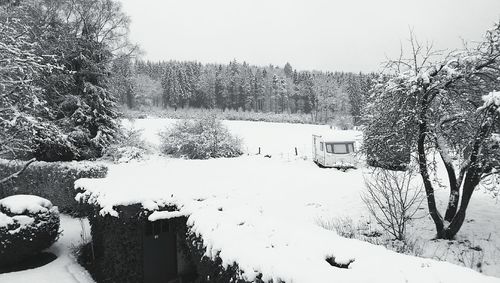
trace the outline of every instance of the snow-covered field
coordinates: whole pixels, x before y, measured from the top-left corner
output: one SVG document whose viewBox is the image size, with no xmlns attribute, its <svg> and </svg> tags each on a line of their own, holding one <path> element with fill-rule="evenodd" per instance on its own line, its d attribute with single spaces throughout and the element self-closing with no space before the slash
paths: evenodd
<svg viewBox="0 0 500 283">
<path fill-rule="evenodd" d="M 147 209 L 154 210 L 166 204 L 174 204 L 179 207 L 181 214 L 189 215 L 188 222 L 203 239 L 209 256 L 219 255 L 225 264 L 230 265 L 236 262 L 244 272 L 245 279 L 252 280 L 261 272 L 264 280 L 278 279 L 290 282 L 500 282 L 497 278 L 482 276 L 475 271 L 444 262 L 403 255 L 365 242 L 340 237 L 334 232 L 318 226 L 318 219 L 348 216 L 359 221 L 366 216 L 359 196 L 363 187 L 363 170 L 352 170 L 345 173 L 334 169 L 320 169 L 311 162 L 300 160 L 289 161 L 278 158 L 265 158 L 258 156 L 247 156 L 239 158 L 196 161 L 162 158 L 115 166 L 106 179 L 80 179 L 76 185 L 88 191 L 81 197 L 102 206 L 101 213 L 115 215 L 114 205 L 141 203 Z M 347 270 L 330 266 L 325 260 L 333 256 L 339 264 L 354 260 Z M 153 213 L 151 219 L 174 217 L 180 213 Z"/>
<path fill-rule="evenodd" d="M 245 151 L 252 156 L 261 147 L 262 153 L 272 155 L 271 160 L 257 156 L 205 161 L 189 161 L 156 158 L 138 163 L 116 165 L 106 181 L 86 181 L 79 184 L 96 193 L 105 213 L 113 213 L 112 205 L 141 202 L 152 210 L 158 207 L 152 200 L 176 204 L 181 207 L 181 213 L 190 215 L 189 221 L 206 242 L 209 256 L 219 253 L 225 264 L 238 263 L 250 280 L 261 271 L 267 279 L 272 278 L 295 282 L 328 282 L 332 280 L 364 282 L 384 278 L 383 282 L 430 282 L 463 281 L 470 275 L 469 281 L 487 280 L 452 265 L 400 255 L 359 241 L 340 238 L 336 233 L 321 227 L 318 223 L 333 222 L 337 219 L 350 218 L 355 223 L 372 222 L 360 198 L 364 185 L 363 179 L 370 171 L 364 168 L 343 172 L 332 169 L 320 169 L 309 160 L 294 158 L 294 148 L 298 147 L 300 156 L 311 156 L 311 134 L 330 130 L 327 126 L 237 121 L 224 121 L 229 130 L 243 139 Z M 410 228 L 412 238 L 423 257 L 453 262 L 470 267 L 492 276 L 500 276 L 500 221 L 498 215 L 500 205 L 490 194 L 478 191 L 473 199 L 468 215 L 468 219 L 456 241 L 431 241 L 434 235 L 433 225 L 428 217 L 416 221 Z M 132 123 L 135 128 L 142 129 L 145 139 L 154 144 L 159 144 L 157 133 L 176 121 L 169 119 L 141 119 Z M 324 259 L 329 256 L 335 256 L 337 260 L 356 259 L 349 271 L 332 268 Z M 441 208 L 446 204 L 447 191 L 444 187 L 436 192 Z M 112 186 L 120 188 L 115 195 L 113 192 L 101 193 Z M 360 132 L 352 131 L 347 134 L 360 141 Z M 387 265 L 398 271 L 387 273 Z M 135 187 L 148 188 L 137 193 Z M 170 217 L 156 213 L 154 217 Z M 136 175 L 142 178 L 123 178 Z M 420 269 L 427 266 L 425 273 Z M 230 239 L 239 239 L 236 243 Z"/>
<path fill-rule="evenodd" d="M 177 204 L 181 214 L 189 215 L 189 222 L 205 241 L 208 257 L 218 253 L 224 264 L 238 263 L 247 279 L 252 279 L 261 272 L 264 279 L 279 279 L 291 282 L 500 282 L 498 278 L 485 276 L 463 265 L 482 271 L 486 275 L 500 277 L 500 203 L 486 192 L 477 191 L 472 199 L 466 222 L 455 241 L 433 241 L 434 231 L 432 221 L 427 217 L 415 221 L 409 231 L 415 244 L 425 258 L 404 255 L 358 240 L 341 238 L 333 229 L 325 229 L 320 223 L 335 222 L 336 219 L 349 218 L 355 223 L 372 222 L 360 197 L 364 189 L 363 178 L 369 177 L 370 169 L 364 168 L 343 172 L 333 169 L 320 169 L 310 159 L 294 158 L 294 147 L 298 147 L 300 156 L 309 156 L 311 152 L 311 133 L 328 131 L 327 126 L 235 121 L 224 121 L 230 130 L 243 139 L 248 156 L 232 159 L 219 159 L 204 161 L 189 161 L 155 156 L 143 161 L 112 165 L 107 179 L 98 180 L 80 180 L 77 185 L 84 187 L 103 208 L 102 212 L 114 214 L 113 205 L 139 202 L 152 211 L 166 203 Z M 0 275 L 0 282 L 29 281 L 37 276 L 33 282 L 79 282 L 74 274 L 88 278 L 67 252 L 68 242 L 79 244 L 80 225 L 65 218 L 62 225 L 69 240 L 60 240 L 52 249 L 60 250 L 61 257 L 47 266 L 29 271 Z M 159 144 L 157 133 L 175 121 L 170 119 L 140 119 L 133 123 L 134 128 L 143 129 L 143 137 L 153 144 Z M 326 257 L 333 257 L 340 263 L 355 259 L 348 270 L 329 266 Z M 441 188 L 436 193 L 439 207 L 444 208 L 447 198 L 447 189 Z M 151 219 L 175 217 L 175 213 L 154 213 Z M 272 154 L 272 159 L 253 155 L 259 148 L 266 154 Z M 351 135 L 359 140 L 361 134 L 352 130 Z M 440 262 L 436 259 L 455 263 Z M 46 276 L 46 281 L 39 279 Z"/>
<path fill-rule="evenodd" d="M 261 149 L 261 154 L 265 155 L 267 154 L 287 158 L 293 158 L 296 147 L 299 156 L 311 157 L 312 153 L 312 134 L 319 134 L 331 131 L 329 126 L 323 125 L 301 124 L 279 123 L 244 121 L 231 121 L 225 120 L 223 122 L 232 133 L 242 139 L 243 143 L 243 148 L 246 153 L 255 154 Z M 158 134 L 161 131 L 173 125 L 178 120 L 172 119 L 152 118 L 146 119 L 137 119 L 133 121 L 127 120 L 123 120 L 123 125 L 127 128 L 133 128 L 142 130 L 144 138 L 154 145 L 160 145 L 160 140 Z M 359 142 L 362 138 L 361 132 L 357 131 L 346 131 Z"/>
</svg>

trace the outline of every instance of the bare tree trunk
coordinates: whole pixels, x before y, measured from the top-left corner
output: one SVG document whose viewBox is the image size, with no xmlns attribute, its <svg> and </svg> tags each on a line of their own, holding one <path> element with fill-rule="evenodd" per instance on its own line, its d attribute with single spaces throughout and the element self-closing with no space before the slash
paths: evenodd
<svg viewBox="0 0 500 283">
<path fill-rule="evenodd" d="M 460 188 L 461 184 L 459 184 L 456 175 L 454 167 L 450 160 L 444 156 L 442 150 L 439 145 L 438 146 L 441 158 L 445 166 L 448 176 L 450 188 L 450 193 L 449 197 L 448 204 L 445 215 L 445 221 L 451 222 L 455 215 L 457 211 L 460 197 Z"/>
<path fill-rule="evenodd" d="M 478 172 L 476 168 L 469 170 L 467 174 L 464 182 L 463 191 L 464 192 L 462 198 L 458 212 L 455 214 L 451 222 L 447 228 L 442 238 L 449 239 L 453 239 L 460 229 L 464 222 L 466 214 L 467 209 L 472 195 L 475 188 L 478 184 L 480 180 Z"/>
<path fill-rule="evenodd" d="M 434 222 L 436 228 L 437 234 L 437 238 L 442 238 L 444 235 L 444 224 L 443 219 L 438 210 L 437 210 L 433 187 L 429 176 L 425 147 L 425 140 L 427 132 L 427 126 L 425 114 L 428 106 L 425 96 L 421 105 L 421 109 L 419 120 L 420 120 L 419 127 L 419 137 L 417 142 L 418 160 L 419 167 L 423 182 L 426 194 L 429 211 L 429 213 Z"/>
<path fill-rule="evenodd" d="M 453 218 L 444 235 L 446 239 L 452 239 L 460 229 L 465 219 L 466 211 L 475 188 L 479 183 L 481 179 L 481 164 L 478 163 L 478 159 L 482 145 L 487 136 L 489 135 L 492 128 L 489 122 L 488 118 L 482 123 L 478 134 L 475 139 L 469 161 L 470 166 L 469 166 L 466 173 L 463 188 L 463 194 L 459 210 Z"/>
</svg>

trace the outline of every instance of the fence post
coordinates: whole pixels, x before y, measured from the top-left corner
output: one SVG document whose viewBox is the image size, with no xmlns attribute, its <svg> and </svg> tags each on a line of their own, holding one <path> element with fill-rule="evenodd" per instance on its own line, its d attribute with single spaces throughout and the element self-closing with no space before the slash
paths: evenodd
<svg viewBox="0 0 500 283">
<path fill-rule="evenodd" d="M 295 149 L 295 155 L 298 156 L 298 151 L 296 146 Z"/>
</svg>

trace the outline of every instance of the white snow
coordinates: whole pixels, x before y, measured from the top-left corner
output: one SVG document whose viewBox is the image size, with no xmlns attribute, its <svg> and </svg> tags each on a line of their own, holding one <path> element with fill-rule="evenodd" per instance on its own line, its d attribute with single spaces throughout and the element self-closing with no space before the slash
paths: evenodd
<svg viewBox="0 0 500 283">
<path fill-rule="evenodd" d="M 33 282 L 40 283 L 52 283 L 56 282 L 73 283 L 92 283 L 94 282 L 86 270 L 78 264 L 72 252 L 74 248 L 82 244 L 82 240 L 81 235 L 83 231 L 89 231 L 89 226 L 88 221 L 76 219 L 65 215 L 61 215 L 61 227 L 63 231 L 61 236 L 55 244 L 50 247 L 47 251 L 51 252 L 57 256 L 57 259 L 43 266 L 38 268 L 15 272 L 0 274 L 0 282 L 17 283 Z"/>
<path fill-rule="evenodd" d="M 487 275 L 500 276 L 500 216 L 500 203 L 480 189 L 474 193 L 464 226 L 459 233 L 456 241 L 431 240 L 435 232 L 432 221 L 427 216 L 408 229 L 424 243 L 422 256 L 433 259 L 420 258 L 398 254 L 384 248 L 356 240 L 339 237 L 336 232 L 322 228 L 319 224 L 346 217 L 365 223 L 371 221 L 359 196 L 364 189 L 363 178 L 369 175 L 366 169 L 350 170 L 344 173 L 334 169 L 320 169 L 310 161 L 293 158 L 294 148 L 298 148 L 300 156 L 309 156 L 311 152 L 311 134 L 330 130 L 327 126 L 236 121 L 224 121 L 231 131 L 244 139 L 244 150 L 253 155 L 261 147 L 261 154 L 269 154 L 274 157 L 246 156 L 235 159 L 221 159 L 202 161 L 193 161 L 159 158 L 125 164 L 111 165 L 108 178 L 98 180 L 82 179 L 77 182 L 77 187 L 84 187 L 87 191 L 79 196 L 103 207 L 101 213 L 119 216 L 112 206 L 122 204 L 141 203 L 145 209 L 152 211 L 149 221 L 186 215 L 193 230 L 202 237 L 209 257 L 219 255 L 226 266 L 236 262 L 244 272 L 244 278 L 251 280 L 259 273 L 263 273 L 263 279 L 279 279 L 292 282 L 500 282 L 498 278 L 484 276 L 470 269 L 432 259 L 444 260 L 474 268 L 477 262 L 482 263 L 482 271 Z M 70 247 L 81 244 L 80 234 L 82 230 L 79 221 L 62 215 L 63 237 L 50 249 L 59 256 L 56 261 L 37 269 L 0 275 L 0 282 L 92 282 L 87 272 L 77 264 L 70 252 Z M 144 129 L 143 136 L 151 143 L 159 145 L 158 131 L 174 123 L 173 119 L 140 119 L 132 123 L 124 120 L 123 125 Z M 448 196 L 447 188 L 437 188 L 436 199 L 441 212 L 446 205 Z M 337 263 L 346 263 L 354 259 L 348 270 L 330 266 L 325 260 L 334 256 Z M 165 205 L 176 205 L 180 211 L 172 212 L 155 211 Z M 0 226 L 11 221 L 0 214 Z M 353 137 L 359 141 L 360 132 L 352 131 Z M 477 246 L 483 249 L 478 252 L 469 248 Z M 482 256 L 478 262 L 474 255 Z M 88 234 L 88 222 L 84 226 Z"/>
<path fill-rule="evenodd" d="M 31 217 L 26 215 L 16 215 L 12 217 L 13 220 L 18 223 L 22 226 L 25 226 L 30 225 L 34 222 L 34 218 Z"/>
<path fill-rule="evenodd" d="M 486 108 L 493 105 L 497 107 L 497 111 L 499 111 L 500 113 L 500 91 L 492 91 L 494 92 L 490 92 L 488 95 L 484 95 L 482 98 L 484 102 L 483 106 L 480 107 L 480 109 Z"/>
<path fill-rule="evenodd" d="M 188 222 L 193 232 L 202 237 L 206 250 L 206 255 L 211 257 L 220 256 L 225 267 L 237 262 L 243 272 L 243 278 L 252 281 L 262 272 L 264 282 L 271 279 L 292 282 L 499 282 L 499 279 L 482 275 L 475 271 L 444 262 L 398 254 L 383 247 L 352 239 L 343 238 L 317 225 L 317 219 L 347 216 L 361 220 L 365 212 L 359 195 L 363 187 L 363 170 L 351 170 L 345 173 L 334 169 L 321 169 L 309 161 L 250 156 L 231 159 L 217 159 L 198 161 L 159 158 L 140 162 L 113 166 L 106 179 L 79 179 L 75 187 L 87 190 L 77 197 L 102 207 L 102 214 L 109 213 L 118 216 L 113 206 L 141 203 L 148 209 L 167 205 L 177 205 L 180 215 L 189 215 Z M 332 266 L 325 260 L 333 256 L 338 263 L 353 261 L 349 269 L 340 269 Z M 175 216 L 171 213 L 155 213 L 151 220 Z"/>
<path fill-rule="evenodd" d="M 5 227 L 7 227 L 9 225 L 14 224 L 14 220 L 12 218 L 5 214 L 1 212 L 0 213 L 0 228 Z"/>
<path fill-rule="evenodd" d="M 186 216 L 188 216 L 188 214 L 180 212 L 181 211 L 155 211 L 150 215 L 148 216 L 148 220 L 150 221 L 154 221 L 162 219 L 168 219 L 181 217 Z"/>
<path fill-rule="evenodd" d="M 16 215 L 11 217 L 13 223 L 20 225 L 15 229 L 7 231 L 11 234 L 15 234 L 18 233 L 22 230 L 26 228 L 27 226 L 32 224 L 35 220 L 31 217 L 24 215 Z"/>
<path fill-rule="evenodd" d="M 37 196 L 31 195 L 13 195 L 0 200 L 0 206 L 6 209 L 15 214 L 21 214 L 26 211 L 30 213 L 34 213 L 45 212 L 52 207 L 52 203 L 48 200 Z"/>
<path fill-rule="evenodd" d="M 491 137 L 493 141 L 495 141 L 499 143 L 500 143 L 500 134 L 492 134 L 492 137 Z"/>
</svg>

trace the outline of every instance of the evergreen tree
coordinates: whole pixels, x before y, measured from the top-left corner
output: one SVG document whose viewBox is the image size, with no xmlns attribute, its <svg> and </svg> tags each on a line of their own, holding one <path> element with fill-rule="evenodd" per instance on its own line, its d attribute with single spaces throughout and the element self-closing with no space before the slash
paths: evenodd
<svg viewBox="0 0 500 283">
<path fill-rule="evenodd" d="M 290 63 L 287 62 L 284 67 L 284 72 L 286 77 L 291 78 L 293 76 L 293 72 L 294 72 L 292 67 Z"/>
</svg>

